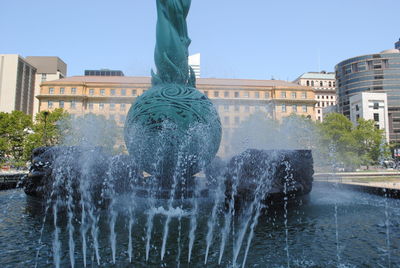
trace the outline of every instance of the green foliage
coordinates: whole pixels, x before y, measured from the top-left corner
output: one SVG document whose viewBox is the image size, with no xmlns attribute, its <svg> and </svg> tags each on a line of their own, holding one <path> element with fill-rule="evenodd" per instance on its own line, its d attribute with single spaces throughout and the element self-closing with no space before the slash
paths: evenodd
<svg viewBox="0 0 400 268">
<path fill-rule="evenodd" d="M 25 114 L 20 111 L 14 111 L 11 113 L 0 113 L 0 156 L 2 163 L 7 162 L 14 164 L 20 164 L 24 162 L 24 147 L 23 145 L 25 140 L 31 131 L 32 125 L 32 121 L 30 116 Z"/>
<path fill-rule="evenodd" d="M 70 120 L 70 117 L 68 113 L 62 109 L 58 108 L 50 112 L 46 111 L 43 111 L 37 114 L 32 129 L 33 132 L 27 136 L 24 142 L 24 157 L 27 161 L 29 159 L 33 149 L 38 147 L 45 146 L 52 146 L 60 144 L 62 142 L 63 130 L 64 129 L 59 126 L 63 125 L 67 125 Z"/>
<path fill-rule="evenodd" d="M 357 126 L 354 126 L 351 121 L 343 115 L 334 113 L 326 116 L 323 122 L 317 125 L 320 133 L 320 144 L 321 152 L 325 159 L 338 163 L 343 163 L 347 169 L 351 170 L 361 165 L 369 166 L 370 165 L 378 162 L 385 152 L 383 130 L 377 129 L 374 121 L 370 120 L 359 119 Z"/>
</svg>

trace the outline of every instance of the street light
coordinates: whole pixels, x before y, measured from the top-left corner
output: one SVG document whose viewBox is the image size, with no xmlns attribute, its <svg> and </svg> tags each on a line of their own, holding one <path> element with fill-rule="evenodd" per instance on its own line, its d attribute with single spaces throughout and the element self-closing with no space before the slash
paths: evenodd
<svg viewBox="0 0 400 268">
<path fill-rule="evenodd" d="M 49 114 L 49 112 L 48 111 L 44 111 L 43 113 L 44 119 L 44 125 L 43 134 L 42 141 L 45 146 L 47 146 L 47 131 L 46 133 L 47 129 L 47 117 Z"/>
</svg>

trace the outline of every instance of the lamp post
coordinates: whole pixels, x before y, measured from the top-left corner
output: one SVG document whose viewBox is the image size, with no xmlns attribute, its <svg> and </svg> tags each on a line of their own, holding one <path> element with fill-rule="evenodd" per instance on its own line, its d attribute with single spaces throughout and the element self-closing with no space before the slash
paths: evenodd
<svg viewBox="0 0 400 268">
<path fill-rule="evenodd" d="M 43 112 L 44 120 L 44 125 L 43 134 L 42 141 L 45 146 L 47 146 L 47 117 L 49 114 L 48 110 Z"/>
</svg>

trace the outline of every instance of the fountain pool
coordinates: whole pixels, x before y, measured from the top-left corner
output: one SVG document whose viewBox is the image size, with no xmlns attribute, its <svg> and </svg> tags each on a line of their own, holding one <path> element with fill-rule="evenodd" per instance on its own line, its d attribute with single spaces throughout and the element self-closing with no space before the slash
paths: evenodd
<svg viewBox="0 0 400 268">
<path fill-rule="evenodd" d="M 400 267 L 400 201 L 342 189 L 334 184 L 326 186 L 316 183 L 307 201 L 300 205 L 287 206 L 286 213 L 284 207 L 269 209 L 263 212 L 255 229 L 246 262 L 246 267 Z M 208 220 L 212 215 L 212 204 L 205 199 L 199 202 L 197 227 L 191 251 L 191 260 L 188 264 L 190 233 L 183 230 L 188 230 L 191 216 L 184 210 L 176 209 L 170 212 L 171 220 L 169 237 L 166 245 L 163 261 L 161 258 L 163 229 L 167 215 L 162 208 L 155 210 L 154 223 L 148 260 L 146 262 L 146 226 L 147 214 L 130 218 L 128 211 L 119 211 L 116 217 L 113 235 L 111 236 L 109 214 L 105 210 L 98 215 L 98 237 L 100 265 L 97 264 L 93 241 L 89 234 L 87 239 L 86 262 L 87 267 L 179 267 L 214 267 L 233 267 L 235 252 L 237 256 L 235 264 L 238 268 L 242 266 L 246 249 L 247 235 L 238 253 L 234 250 L 238 240 L 241 220 L 234 219 L 235 240 L 232 235 L 227 239 L 223 258 L 219 266 L 222 221 L 218 221 L 220 225 L 215 231 L 212 241 L 209 245 L 207 264 L 204 264 L 207 248 Z M 43 225 L 43 204 L 28 196 L 21 189 L 0 192 L 0 263 L 2 267 L 54 267 L 54 219 L 50 214 Z M 59 259 L 61 267 L 70 267 L 69 233 L 65 224 L 67 213 L 59 213 Z M 84 266 L 81 233 L 78 227 L 80 218 L 76 218 L 74 223 L 74 266 L 80 267 Z M 131 223 L 131 240 L 128 236 Z M 136 207 L 147 207 L 142 204 Z M 111 239 L 114 235 L 115 241 Z"/>
</svg>

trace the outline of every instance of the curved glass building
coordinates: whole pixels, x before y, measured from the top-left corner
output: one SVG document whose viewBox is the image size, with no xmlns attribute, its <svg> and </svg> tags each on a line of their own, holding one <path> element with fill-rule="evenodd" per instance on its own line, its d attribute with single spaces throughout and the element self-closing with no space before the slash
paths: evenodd
<svg viewBox="0 0 400 268">
<path fill-rule="evenodd" d="M 397 49 L 389 49 L 377 54 L 373 54 L 355 57 L 343 61 L 335 66 L 337 85 L 339 111 L 350 118 L 350 112 L 349 97 L 358 93 L 367 91 L 387 93 L 388 105 L 389 131 L 389 140 L 392 142 L 400 142 L 400 51 Z"/>
</svg>

